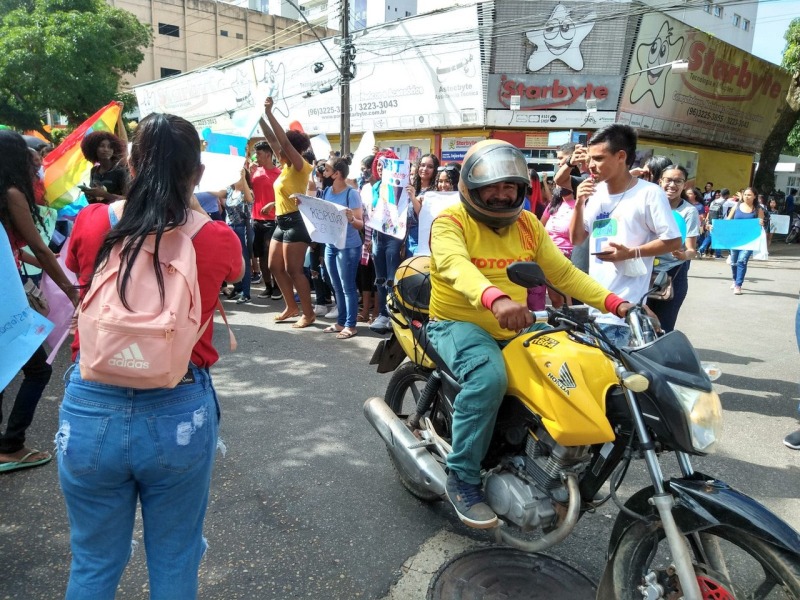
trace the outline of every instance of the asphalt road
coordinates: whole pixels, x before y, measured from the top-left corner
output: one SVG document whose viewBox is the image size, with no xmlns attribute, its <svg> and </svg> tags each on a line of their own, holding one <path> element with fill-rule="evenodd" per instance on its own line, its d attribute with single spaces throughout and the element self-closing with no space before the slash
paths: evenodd
<svg viewBox="0 0 800 600">
<path fill-rule="evenodd" d="M 249 306 L 226 305 L 240 345 L 237 353 L 229 354 L 223 328 L 217 326 L 217 339 L 224 356 L 212 371 L 223 412 L 221 434 L 228 452 L 217 458 L 206 525 L 210 548 L 199 574 L 201 599 L 365 599 L 421 600 L 432 574 L 442 562 L 466 548 L 486 543 L 487 539 L 461 525 L 442 502 L 426 506 L 410 496 L 396 480 L 381 441 L 362 416 L 364 399 L 382 394 L 390 376 L 377 374 L 367 363 L 379 338 L 364 328 L 357 337 L 343 342 L 323 333 L 324 320 L 302 332 L 271 321 L 276 309 L 267 301 L 257 300 Z M 716 455 L 695 461 L 695 468 L 718 477 L 757 499 L 800 530 L 800 453 L 782 446 L 782 437 L 797 426 L 799 359 L 792 326 L 800 288 L 800 246 L 774 245 L 771 261 L 751 264 L 742 296 L 731 295 L 730 268 L 722 261 L 695 261 L 690 272 L 690 291 L 677 325 L 690 337 L 703 359 L 716 361 L 725 371 L 717 386 L 725 409 L 725 437 Z M 0 475 L 0 599 L 47 600 L 63 597 L 69 570 L 69 530 L 54 461 L 44 467 Z M 582 520 L 569 540 L 551 551 L 596 581 L 602 570 L 605 545 L 616 511 L 606 508 Z M 68 356 L 62 351 L 28 437 L 33 446 L 52 449 Z M 121 582 L 117 598 L 127 600 L 148 598 L 143 548 L 140 544 Z M 634 465 L 622 491 L 624 496 L 646 484 L 642 465 Z M 666 472 L 676 473 L 674 459 L 662 460 Z M 9 404 L 19 382 L 17 378 L 5 397 Z M 137 525 L 135 537 L 141 543 L 141 527 Z"/>
</svg>

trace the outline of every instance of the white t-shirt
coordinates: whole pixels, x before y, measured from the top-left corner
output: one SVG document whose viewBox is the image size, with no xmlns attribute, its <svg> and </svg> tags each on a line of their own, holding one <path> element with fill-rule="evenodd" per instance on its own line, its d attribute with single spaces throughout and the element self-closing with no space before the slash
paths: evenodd
<svg viewBox="0 0 800 600">
<path fill-rule="evenodd" d="M 584 227 L 590 235 L 589 252 L 599 252 L 611 242 L 622 244 L 632 249 L 656 239 L 669 240 L 682 237 L 665 193 L 658 185 L 638 179 L 636 184 L 624 193 L 609 195 L 605 181 L 600 183 L 584 208 Z M 636 278 L 624 274 L 625 262 L 618 263 L 603 261 L 595 256 L 589 256 L 589 275 L 615 294 L 630 302 L 637 302 L 645 295 L 649 288 L 654 257 L 643 257 L 647 273 Z M 625 321 L 611 314 L 603 314 L 593 309 L 598 322 L 622 325 Z"/>
</svg>

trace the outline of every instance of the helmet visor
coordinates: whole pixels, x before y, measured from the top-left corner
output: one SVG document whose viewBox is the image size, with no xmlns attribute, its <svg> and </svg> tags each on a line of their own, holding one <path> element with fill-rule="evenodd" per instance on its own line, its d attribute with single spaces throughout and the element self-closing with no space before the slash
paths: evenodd
<svg viewBox="0 0 800 600">
<path fill-rule="evenodd" d="M 479 157 L 471 168 L 466 178 L 470 189 L 473 189 L 505 180 L 516 180 L 520 183 L 526 183 L 529 179 L 527 164 L 523 155 L 514 147 L 502 146 L 485 153 Z"/>
</svg>

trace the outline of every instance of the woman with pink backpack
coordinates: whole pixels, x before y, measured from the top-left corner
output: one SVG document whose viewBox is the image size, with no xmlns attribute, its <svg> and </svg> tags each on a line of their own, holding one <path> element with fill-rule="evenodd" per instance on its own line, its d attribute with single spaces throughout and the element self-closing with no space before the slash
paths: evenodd
<svg viewBox="0 0 800 600">
<path fill-rule="evenodd" d="M 60 481 L 69 516 L 72 562 L 66 599 L 111 600 L 130 555 L 137 503 L 141 503 L 151 599 L 196 599 L 198 567 L 207 545 L 202 533 L 217 440 L 219 408 L 208 368 L 219 359 L 212 342 L 212 319 L 222 281 L 239 281 L 245 269 L 239 239 L 224 222 L 211 221 L 191 194 L 203 173 L 199 135 L 188 121 L 172 115 L 152 114 L 140 122 L 133 141 L 130 161 L 134 176 L 126 200 L 109 205 L 97 204 L 85 208 L 76 219 L 66 263 L 77 274 L 83 289 L 74 352 L 76 363 L 69 371 L 56 442 Z"/>
</svg>

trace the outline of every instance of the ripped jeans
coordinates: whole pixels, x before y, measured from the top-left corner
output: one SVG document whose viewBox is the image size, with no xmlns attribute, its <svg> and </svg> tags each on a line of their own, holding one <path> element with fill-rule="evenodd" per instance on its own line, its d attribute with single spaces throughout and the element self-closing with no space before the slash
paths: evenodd
<svg viewBox="0 0 800 600">
<path fill-rule="evenodd" d="M 501 344 L 480 327 L 472 323 L 456 321 L 430 321 L 427 326 L 428 336 L 434 348 L 457 378 L 461 388 L 455 399 L 452 426 L 452 451 L 447 458 L 447 468 L 456 473 L 461 480 L 473 484 L 480 484 L 481 463 L 488 449 L 498 412 L 508 385 L 505 364 L 501 349 Z"/>
<path fill-rule="evenodd" d="M 71 369 L 59 415 L 60 426 L 56 438 L 59 478 L 69 516 L 72 559 L 66 600 L 112 600 L 132 550 L 132 540 L 137 501 L 141 503 L 145 548 L 152 600 L 196 599 L 199 563 L 206 549 L 203 526 L 217 441 L 219 411 L 215 393 L 208 370 L 190 366 L 183 383 L 172 389 L 138 390 L 82 380 L 77 365 Z"/>
</svg>

